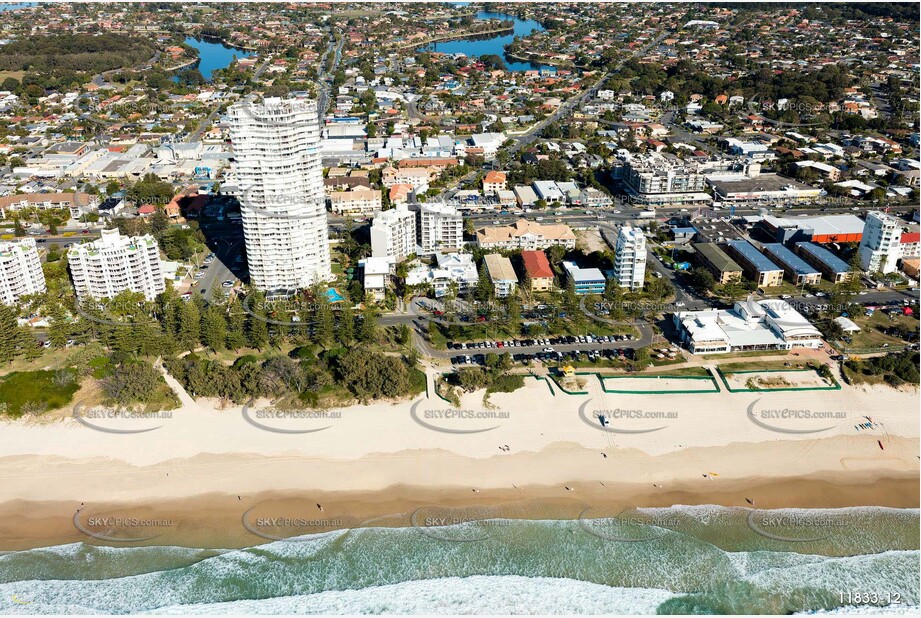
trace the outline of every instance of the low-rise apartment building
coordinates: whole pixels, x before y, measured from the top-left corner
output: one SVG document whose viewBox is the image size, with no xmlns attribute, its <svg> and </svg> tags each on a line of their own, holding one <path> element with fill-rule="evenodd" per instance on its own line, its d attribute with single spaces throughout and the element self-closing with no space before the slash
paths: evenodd
<svg viewBox="0 0 921 618">
<path fill-rule="evenodd" d="M 477 285 L 479 278 L 476 266 L 470 254 L 449 253 L 437 255 L 437 266 L 420 265 L 407 272 L 406 285 L 410 286 L 429 285 L 437 298 L 445 296 L 453 284 L 457 286 L 456 290 L 458 294 L 465 294 Z"/>
<path fill-rule="evenodd" d="M 784 272 L 783 268 L 775 264 L 746 240 L 730 240 L 727 244 L 728 253 L 741 263 L 745 275 L 760 287 L 774 287 L 782 285 Z"/>
<path fill-rule="evenodd" d="M 493 284 L 495 296 L 500 298 L 506 297 L 514 293 L 518 284 L 518 279 L 510 260 L 506 257 L 499 254 L 487 254 L 483 258 L 489 280 Z"/>
<path fill-rule="evenodd" d="M 568 279 L 572 284 L 576 295 L 601 294 L 605 292 L 606 280 L 602 272 L 597 268 L 581 268 L 572 262 L 563 262 L 563 266 L 567 274 Z"/>
<path fill-rule="evenodd" d="M 771 243 L 763 245 L 763 251 L 779 265 L 783 267 L 785 273 L 789 279 L 793 284 L 801 286 L 806 285 L 817 285 L 821 280 L 821 273 L 785 246 L 779 243 Z"/>
<path fill-rule="evenodd" d="M 825 248 L 814 243 L 804 242 L 798 242 L 795 246 L 796 253 L 805 261 L 822 272 L 826 279 L 836 284 L 849 281 L 853 278 L 859 276 L 859 272 L 852 271 L 849 264 Z"/>
<path fill-rule="evenodd" d="M 553 290 L 554 277 L 554 273 L 544 251 L 521 251 L 521 257 L 526 279 L 532 292 L 541 292 Z"/>
<path fill-rule="evenodd" d="M 328 196 L 331 212 L 341 215 L 343 214 L 365 216 L 370 215 L 382 209 L 382 197 L 380 191 L 372 189 L 356 189 L 348 191 L 332 191 Z"/>
<path fill-rule="evenodd" d="M 702 266 L 708 269 L 714 277 L 717 283 L 724 284 L 734 281 L 741 281 L 743 270 L 740 266 L 714 243 L 693 243 L 693 247 Z"/>
<path fill-rule="evenodd" d="M 542 250 L 559 244 L 569 249 L 575 248 L 576 238 L 570 227 L 562 224 L 545 225 L 524 219 L 520 219 L 515 223 L 509 226 L 498 226 L 481 228 L 476 231 L 477 245 L 483 248 L 492 249 Z"/>
</svg>

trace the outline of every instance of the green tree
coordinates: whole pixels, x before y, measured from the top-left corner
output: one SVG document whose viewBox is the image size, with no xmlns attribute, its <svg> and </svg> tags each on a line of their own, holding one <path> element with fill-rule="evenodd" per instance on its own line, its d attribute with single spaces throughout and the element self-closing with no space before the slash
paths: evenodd
<svg viewBox="0 0 921 618">
<path fill-rule="evenodd" d="M 487 302 L 494 297 L 494 287 L 489 277 L 486 266 L 485 261 L 481 264 L 479 271 L 479 278 L 473 294 L 474 298 L 481 302 Z"/>
<path fill-rule="evenodd" d="M 149 362 L 133 360 L 121 363 L 115 368 L 111 376 L 103 380 L 102 386 L 107 397 L 119 405 L 127 405 L 132 403 L 149 401 L 152 394 L 158 387 L 161 377 Z"/>
<path fill-rule="evenodd" d="M 362 313 L 358 336 L 359 340 L 367 344 L 376 343 L 378 338 L 377 317 L 374 309 L 371 305 L 366 305 Z"/>
<path fill-rule="evenodd" d="M 340 309 L 338 313 L 337 329 L 336 333 L 338 342 L 343 345 L 347 346 L 353 343 L 355 335 L 354 314 L 350 300 L 347 298 L 340 303 Z"/>
<path fill-rule="evenodd" d="M 234 298 L 228 305 L 226 346 L 234 351 L 246 346 L 245 319 L 246 315 L 238 301 Z"/>
<path fill-rule="evenodd" d="M 200 329 L 201 315 L 197 304 L 193 302 L 183 302 L 180 308 L 178 340 L 181 348 L 185 350 L 193 350 L 199 346 L 200 342 Z"/>
<path fill-rule="evenodd" d="M 23 331 L 19 326 L 17 321 L 18 315 L 15 308 L 0 303 L 0 363 L 8 363 L 18 356 L 22 353 L 22 346 L 26 344 L 25 338 L 23 335 Z"/>
<path fill-rule="evenodd" d="M 224 349 L 227 337 L 227 321 L 223 310 L 217 306 L 211 305 L 205 309 L 202 315 L 201 330 L 201 337 L 204 344 L 216 352 Z"/>
</svg>

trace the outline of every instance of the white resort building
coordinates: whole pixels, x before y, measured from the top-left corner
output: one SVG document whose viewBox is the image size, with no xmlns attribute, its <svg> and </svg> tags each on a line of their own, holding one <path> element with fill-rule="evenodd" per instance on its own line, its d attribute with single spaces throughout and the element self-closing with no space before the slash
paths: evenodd
<svg viewBox="0 0 921 618">
<path fill-rule="evenodd" d="M 29 238 L 25 238 L 6 242 L 0 242 L 0 302 L 9 305 L 17 303 L 22 296 L 33 294 L 44 293 L 47 288 L 37 249 L 36 240 Z"/>
<path fill-rule="evenodd" d="M 152 300 L 165 290 L 164 276 L 157 243 L 151 235 L 135 237 L 122 236 L 117 229 L 103 230 L 101 238 L 95 241 L 71 246 L 68 252 L 68 257 L 74 288 L 78 298 L 111 298 L 126 290 L 143 294 L 147 300 Z"/>
<path fill-rule="evenodd" d="M 785 302 L 780 300 L 767 300 L 755 301 L 750 298 L 745 301 L 738 301 L 730 310 L 714 309 L 673 313 L 673 322 L 682 342 L 692 354 L 724 353 L 757 350 L 787 350 L 797 347 L 817 348 L 822 346 L 821 334 L 807 319 Z"/>
<path fill-rule="evenodd" d="M 252 284 L 262 290 L 275 290 L 303 288 L 332 278 L 325 197 L 320 148 L 320 132 L 316 101 L 300 98 L 267 98 L 260 104 L 244 100 L 231 106 L 228 113 L 235 163 L 234 180 L 239 192 L 248 265 Z"/>
</svg>

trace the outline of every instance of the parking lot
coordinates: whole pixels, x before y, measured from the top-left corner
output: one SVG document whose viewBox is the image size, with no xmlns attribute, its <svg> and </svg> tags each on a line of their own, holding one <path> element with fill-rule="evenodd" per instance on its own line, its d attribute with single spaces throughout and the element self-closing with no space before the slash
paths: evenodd
<svg viewBox="0 0 921 618">
<path fill-rule="evenodd" d="M 601 358 L 616 359 L 633 359 L 633 350 L 639 340 L 635 335 L 623 335 L 597 336 L 589 335 L 503 341 L 486 341 L 466 343 L 449 343 L 448 348 L 462 353 L 452 356 L 451 360 L 453 365 L 476 364 L 485 364 L 485 354 L 509 354 L 515 362 L 544 361 L 561 361 L 568 358 L 574 360 L 582 356 L 592 362 Z"/>
</svg>

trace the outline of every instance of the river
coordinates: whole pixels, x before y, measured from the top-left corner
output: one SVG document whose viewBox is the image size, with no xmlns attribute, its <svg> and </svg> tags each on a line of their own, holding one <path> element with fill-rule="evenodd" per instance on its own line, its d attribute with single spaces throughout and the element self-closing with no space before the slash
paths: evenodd
<svg viewBox="0 0 921 618">
<path fill-rule="evenodd" d="M 200 39 L 189 37 L 185 39 L 186 44 L 197 49 L 199 56 L 199 61 L 196 67 L 206 80 L 210 81 L 215 70 L 223 69 L 230 65 L 234 58 L 238 59 L 252 55 L 253 52 L 228 46 L 221 42 L 213 40 Z"/>
<path fill-rule="evenodd" d="M 505 56 L 504 46 L 512 42 L 515 36 L 523 37 L 545 29 L 538 21 L 523 19 L 510 15 L 485 11 L 481 11 L 476 14 L 476 18 L 483 20 L 489 19 L 510 20 L 514 22 L 513 33 L 481 39 L 474 38 L 453 40 L 433 43 L 422 48 L 423 51 L 434 51 L 452 54 L 462 53 L 469 57 L 477 57 L 489 54 L 494 54 L 503 58 L 509 70 L 516 72 L 538 69 L 541 65 L 529 62 L 513 61 Z"/>
</svg>

